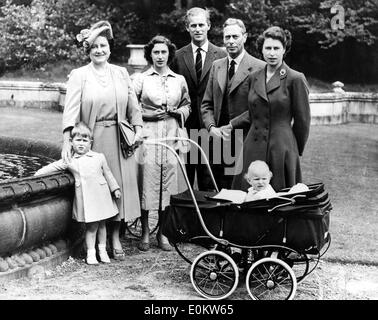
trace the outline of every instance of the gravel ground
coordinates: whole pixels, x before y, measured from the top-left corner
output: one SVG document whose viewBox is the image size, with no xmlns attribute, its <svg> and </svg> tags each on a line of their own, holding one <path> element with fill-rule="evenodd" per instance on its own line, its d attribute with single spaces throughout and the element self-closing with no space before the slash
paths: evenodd
<svg viewBox="0 0 378 320">
<path fill-rule="evenodd" d="M 97 300 L 204 300 L 194 289 L 190 280 L 190 267 L 175 251 L 169 252 L 164 252 L 158 249 L 155 242 L 149 252 L 140 252 L 136 247 L 136 239 L 124 238 L 123 244 L 127 254 L 126 260 L 122 262 L 112 260 L 112 264 L 101 264 L 97 266 L 88 266 L 83 259 L 70 257 L 66 262 L 50 270 L 46 270 L 45 274 L 36 274 L 31 278 L 24 278 L 0 283 L 0 300 L 86 300 L 90 299 Z M 298 285 L 295 300 L 378 300 L 378 267 L 353 264 L 343 264 L 321 260 L 316 269 Z M 246 300 L 250 299 L 243 280 L 240 280 L 237 289 L 227 300 Z"/>
</svg>

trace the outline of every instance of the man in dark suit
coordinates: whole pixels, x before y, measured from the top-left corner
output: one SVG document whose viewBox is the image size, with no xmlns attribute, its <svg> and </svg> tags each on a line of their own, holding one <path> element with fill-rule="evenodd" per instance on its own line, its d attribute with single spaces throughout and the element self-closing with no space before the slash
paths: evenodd
<svg viewBox="0 0 378 320">
<path fill-rule="evenodd" d="M 239 115 L 248 109 L 249 77 L 250 73 L 264 68 L 266 63 L 248 54 L 244 48 L 247 37 L 246 29 L 244 24 L 240 19 L 228 18 L 223 26 L 223 39 L 228 54 L 227 57 L 220 59 L 214 62 L 211 69 L 207 86 L 201 105 L 201 113 L 203 122 L 210 134 L 212 140 L 210 149 L 212 152 L 210 159 L 213 164 L 212 167 L 215 178 L 219 187 L 230 189 L 232 181 L 233 175 L 239 173 L 234 170 L 224 170 L 228 168 L 234 168 L 235 162 L 243 142 L 244 135 L 234 131 L 231 136 L 226 138 L 222 126 L 228 125 L 230 120 Z M 228 140 L 222 142 L 222 138 Z M 234 156 L 230 155 L 233 151 Z M 234 163 L 230 163 L 231 159 Z"/>
<path fill-rule="evenodd" d="M 191 131 L 204 128 L 200 111 L 201 102 L 206 88 L 212 63 L 217 59 L 224 58 L 227 54 L 223 49 L 214 45 L 208 41 L 207 33 L 211 27 L 209 10 L 195 7 L 188 10 L 186 14 L 186 29 L 190 35 L 191 39 L 191 43 L 178 50 L 170 67 L 173 71 L 184 76 L 188 85 L 192 111 L 185 124 L 191 138 L 193 138 Z M 208 171 L 205 165 L 200 163 L 201 159 L 197 155 L 197 150 L 191 152 L 192 156 L 188 153 L 186 168 L 189 180 L 193 187 L 196 172 L 197 174 L 197 182 L 199 190 L 203 190 L 214 189 Z M 190 148 L 194 149 L 195 145 Z"/>
</svg>

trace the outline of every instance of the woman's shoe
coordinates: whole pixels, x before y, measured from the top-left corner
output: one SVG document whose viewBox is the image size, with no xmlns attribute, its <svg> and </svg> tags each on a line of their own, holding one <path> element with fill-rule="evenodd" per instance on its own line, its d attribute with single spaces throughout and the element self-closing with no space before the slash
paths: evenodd
<svg viewBox="0 0 378 320">
<path fill-rule="evenodd" d="M 144 251 L 148 251 L 150 247 L 149 248 L 149 243 L 143 242 L 139 242 L 137 246 L 139 250 Z"/>
<path fill-rule="evenodd" d="M 113 249 L 113 257 L 115 260 L 124 261 L 125 259 L 125 252 L 121 249 Z"/>
</svg>

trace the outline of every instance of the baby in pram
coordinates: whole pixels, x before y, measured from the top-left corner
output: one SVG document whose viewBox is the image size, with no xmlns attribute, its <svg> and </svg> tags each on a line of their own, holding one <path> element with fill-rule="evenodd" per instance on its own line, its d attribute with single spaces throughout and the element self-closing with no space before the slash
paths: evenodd
<svg viewBox="0 0 378 320">
<path fill-rule="evenodd" d="M 269 183 L 272 177 L 272 173 L 269 168 L 266 162 L 259 160 L 255 160 L 250 164 L 247 172 L 244 177 L 251 186 L 248 190 L 248 192 L 244 201 L 245 202 L 262 199 L 267 199 L 280 196 L 284 196 L 286 194 L 308 191 L 309 189 L 306 185 L 302 183 L 298 183 L 290 188 L 289 192 L 276 192 Z"/>
<path fill-rule="evenodd" d="M 251 186 L 248 190 L 245 200 L 245 202 L 266 198 L 275 197 L 277 194 L 270 184 L 270 181 L 272 177 L 272 173 L 268 166 L 265 162 L 260 160 L 255 160 L 249 165 L 248 170 L 244 177 Z"/>
<path fill-rule="evenodd" d="M 283 196 L 287 194 L 305 191 L 309 190 L 305 184 L 299 183 L 294 186 L 287 192 L 276 192 L 270 184 L 270 181 L 273 175 L 267 163 L 261 160 L 255 160 L 249 165 L 248 170 L 244 177 L 251 186 L 248 190 L 248 192 L 245 198 L 244 202 L 246 202 L 263 199 L 267 199 L 276 197 Z M 237 248 L 233 248 L 233 258 L 238 261 L 239 260 L 241 265 L 250 264 L 253 259 L 253 253 L 251 249 L 247 249 L 243 250 Z"/>
</svg>

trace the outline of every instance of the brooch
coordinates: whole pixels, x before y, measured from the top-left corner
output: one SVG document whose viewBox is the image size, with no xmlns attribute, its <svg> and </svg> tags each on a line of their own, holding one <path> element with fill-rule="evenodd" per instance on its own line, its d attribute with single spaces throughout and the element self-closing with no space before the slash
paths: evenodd
<svg viewBox="0 0 378 320">
<path fill-rule="evenodd" d="M 279 73 L 281 77 L 284 77 L 286 74 L 286 70 L 285 69 L 281 69 Z"/>
</svg>

